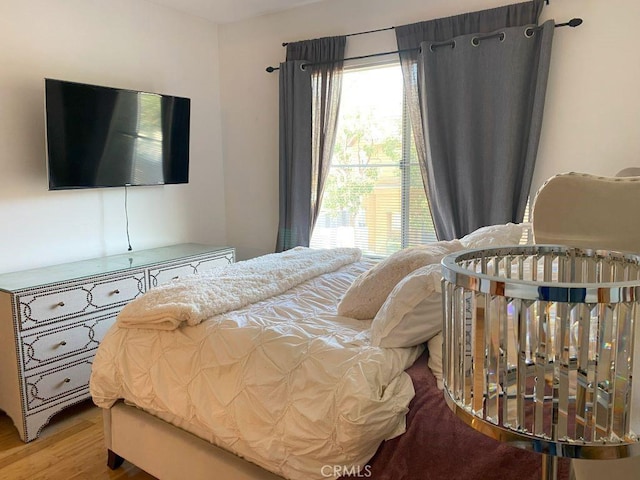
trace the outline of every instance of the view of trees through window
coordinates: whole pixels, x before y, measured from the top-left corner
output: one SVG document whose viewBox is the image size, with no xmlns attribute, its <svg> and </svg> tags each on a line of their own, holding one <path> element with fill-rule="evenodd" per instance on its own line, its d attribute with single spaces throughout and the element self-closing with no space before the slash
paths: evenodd
<svg viewBox="0 0 640 480">
<path fill-rule="evenodd" d="M 330 170 L 326 182 L 319 216 L 312 234 L 311 247 L 318 248 L 343 247 L 360 247 L 365 254 L 386 255 L 408 246 L 430 242 L 436 239 L 415 150 L 404 99 L 402 74 L 399 64 L 345 70 L 336 139 Z"/>
</svg>

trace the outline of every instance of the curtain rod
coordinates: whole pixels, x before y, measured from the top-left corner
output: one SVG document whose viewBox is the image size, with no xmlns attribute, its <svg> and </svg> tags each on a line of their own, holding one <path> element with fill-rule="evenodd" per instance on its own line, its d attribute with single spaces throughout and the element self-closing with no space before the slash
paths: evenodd
<svg viewBox="0 0 640 480">
<path fill-rule="evenodd" d="M 377 29 L 353 33 L 348 34 L 344 35 L 345 37 L 354 36 L 385 31 L 395 29 L 395 26 L 390 26 L 392 27 L 388 27 Z M 288 45 L 290 43 L 296 43 L 294 42 L 283 42 L 282 45 L 284 47 Z"/>
<path fill-rule="evenodd" d="M 376 29 L 365 31 L 353 33 L 348 34 L 344 35 L 345 37 L 361 35 L 364 34 L 375 33 L 383 31 L 391 30 L 396 28 L 395 26 L 391 26 L 389 27 L 388 27 Z M 288 45 L 290 43 L 296 43 L 294 42 L 283 42 L 282 45 L 284 47 Z M 545 4 L 548 5 L 550 4 L 550 0 L 545 0 Z"/>
<path fill-rule="evenodd" d="M 335 63 L 339 61 L 343 61 L 356 60 L 381 56 L 401 53 L 409 51 L 418 50 L 418 48 L 414 48 L 410 49 L 407 49 L 383 52 L 346 58 L 339 60 L 334 60 L 304 64 L 303 66 L 310 65 L 310 66 L 324 64 Z M 555 28 L 567 26 L 576 27 L 582 24 L 583 20 L 580 18 L 572 18 L 570 21 L 553 25 Z M 266 68 L 266 72 L 271 73 L 279 69 L 280 67 L 267 66 Z M 451 45 L 450 41 L 438 44 L 434 44 L 434 46 L 438 46 Z M 386 29 L 396 28 L 394 27 L 390 27 Z M 360 32 L 364 34 L 368 32 Z M 351 35 L 357 35 L 356 33 Z"/>
</svg>

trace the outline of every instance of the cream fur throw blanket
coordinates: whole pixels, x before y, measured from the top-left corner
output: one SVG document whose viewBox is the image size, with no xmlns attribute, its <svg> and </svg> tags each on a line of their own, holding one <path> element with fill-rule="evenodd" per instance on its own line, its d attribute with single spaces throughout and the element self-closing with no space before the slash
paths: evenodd
<svg viewBox="0 0 640 480">
<path fill-rule="evenodd" d="M 206 319 L 218 314 L 228 312 L 282 293 L 303 282 L 324 273 L 332 272 L 345 265 L 358 261 L 361 257 L 361 250 L 353 248 L 345 248 L 318 250 L 301 247 L 297 247 L 282 253 L 270 254 L 233 264 L 201 274 L 188 276 L 150 290 L 124 307 L 117 318 L 117 325 L 124 328 L 145 328 L 163 330 L 173 330 L 185 323 L 190 326 L 196 325 Z"/>
</svg>

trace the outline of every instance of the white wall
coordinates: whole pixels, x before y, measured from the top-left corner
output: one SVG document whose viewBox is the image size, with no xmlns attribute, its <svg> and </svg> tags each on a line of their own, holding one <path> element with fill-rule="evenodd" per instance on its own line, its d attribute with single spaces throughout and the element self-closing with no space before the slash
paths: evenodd
<svg viewBox="0 0 640 480">
<path fill-rule="evenodd" d="M 459 3 L 446 0 L 329 0 L 258 18 L 221 26 L 140 0 L 1 0 L 0 9 L 0 272 L 15 270 L 126 251 L 123 189 L 47 192 L 44 133 L 43 78 L 48 77 L 185 96 L 192 98 L 191 181 L 188 185 L 129 188 L 130 231 L 135 249 L 188 241 L 237 246 L 239 259 L 273 251 L 278 223 L 278 76 L 264 72 L 266 65 L 277 65 L 284 57 L 282 42 L 391 26 L 508 4 L 505 0 L 468 0 Z M 563 21 L 578 15 L 586 21 L 579 29 L 556 29 L 543 130 L 533 190 L 554 173 L 571 170 L 610 175 L 640 159 L 640 136 L 636 134 L 640 118 L 640 62 L 636 62 L 635 22 L 640 16 L 640 4 L 632 0 L 553 0 L 542 16 Z M 348 56 L 396 49 L 393 31 L 349 38 Z"/>
<path fill-rule="evenodd" d="M 134 250 L 189 241 L 225 245 L 226 241 L 219 93 L 218 34 L 216 26 L 206 21 L 140 0 L 1 0 L 0 8 L 0 273 L 127 251 L 123 188 L 49 192 L 46 174 L 45 154 L 43 81 L 45 77 L 189 97 L 192 101 L 190 184 L 178 185 L 128 188 L 129 218 L 131 238 Z"/>
<path fill-rule="evenodd" d="M 285 58 L 282 42 L 355 32 L 409 23 L 514 3 L 502 0 L 467 0 L 463 2 L 444 0 L 328 0 L 291 10 L 219 27 L 222 108 L 228 241 L 238 249 L 238 257 L 244 258 L 272 251 L 275 245 L 278 221 L 278 75 L 264 72 L 267 65 L 275 66 Z M 624 167 L 640 164 L 640 136 L 637 132 L 640 124 L 640 64 L 638 60 L 635 23 L 640 19 L 640 3 L 635 0 L 617 0 L 613 2 L 598 0 L 551 0 L 551 5 L 544 9 L 542 19 L 555 18 L 558 23 L 577 17 L 584 18 L 584 25 L 574 29 L 556 29 L 543 129 L 532 192 L 549 176 L 564 171 L 580 171 L 598 174 L 613 174 Z M 357 55 L 397 49 L 393 31 L 348 38 L 348 55 Z"/>
</svg>

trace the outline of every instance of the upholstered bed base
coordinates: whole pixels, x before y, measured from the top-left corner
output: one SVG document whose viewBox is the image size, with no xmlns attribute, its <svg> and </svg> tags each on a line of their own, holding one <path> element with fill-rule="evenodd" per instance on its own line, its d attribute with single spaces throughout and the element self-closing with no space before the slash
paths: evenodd
<svg viewBox="0 0 640 480">
<path fill-rule="evenodd" d="M 278 476 L 223 450 L 200 438 L 137 408 L 119 401 L 110 409 L 103 409 L 105 443 L 109 453 L 107 462 L 111 468 L 118 468 L 123 458 L 149 473 L 162 480 L 209 480 L 213 478 L 240 480 L 284 480 Z M 409 479 L 424 478 L 424 471 L 430 470 L 435 474 L 441 473 L 436 467 L 442 462 L 435 460 L 424 463 L 425 459 L 444 456 L 441 451 L 420 460 L 409 453 L 403 443 L 419 443 L 419 439 L 415 437 L 415 431 L 422 431 L 424 422 L 412 421 L 416 411 L 409 413 L 408 433 L 386 443 L 372 461 L 372 478 L 399 478 L 398 472 L 408 468 L 405 477 Z M 640 470 L 640 456 L 625 459 L 601 461 L 589 460 L 573 460 L 573 473 L 576 480 L 596 480 L 606 478 L 635 478 Z M 418 370 L 423 373 L 423 377 L 417 377 L 417 403 L 426 402 L 423 406 L 414 404 L 417 411 L 433 411 L 442 419 L 449 412 L 443 400 L 435 402 L 435 397 L 441 395 L 434 390 L 435 380 L 426 366 L 426 358 L 422 357 L 410 370 Z M 472 432 L 477 438 L 477 445 L 490 444 L 495 441 L 469 429 L 459 421 L 452 425 L 445 420 L 441 426 L 436 425 L 436 439 L 452 428 L 463 428 L 462 432 Z M 501 478 L 524 478 L 537 477 L 535 469 L 528 474 L 516 468 L 507 461 L 499 472 Z M 494 451 L 497 459 L 507 457 L 527 455 L 526 451 L 496 443 L 498 449 L 512 449 L 510 453 Z M 396 454 L 404 450 L 405 454 L 415 459 L 407 464 L 405 455 L 399 459 Z M 486 469 L 480 467 L 475 478 L 485 478 Z M 422 390 L 429 391 L 431 400 L 424 396 Z M 472 455 L 468 462 L 480 461 Z M 522 458 L 516 463 L 525 463 Z M 454 468 L 440 465 L 444 469 Z"/>
<path fill-rule="evenodd" d="M 112 408 L 103 410 L 105 443 L 109 453 L 108 463 L 111 468 L 119 467 L 118 457 L 123 458 L 161 480 L 182 480 L 186 478 L 193 480 L 209 480 L 213 478 L 227 478 L 237 480 L 282 480 L 282 478 L 232 454 L 225 451 L 198 437 L 159 419 L 135 407 L 130 406 L 118 401 Z"/>
</svg>

